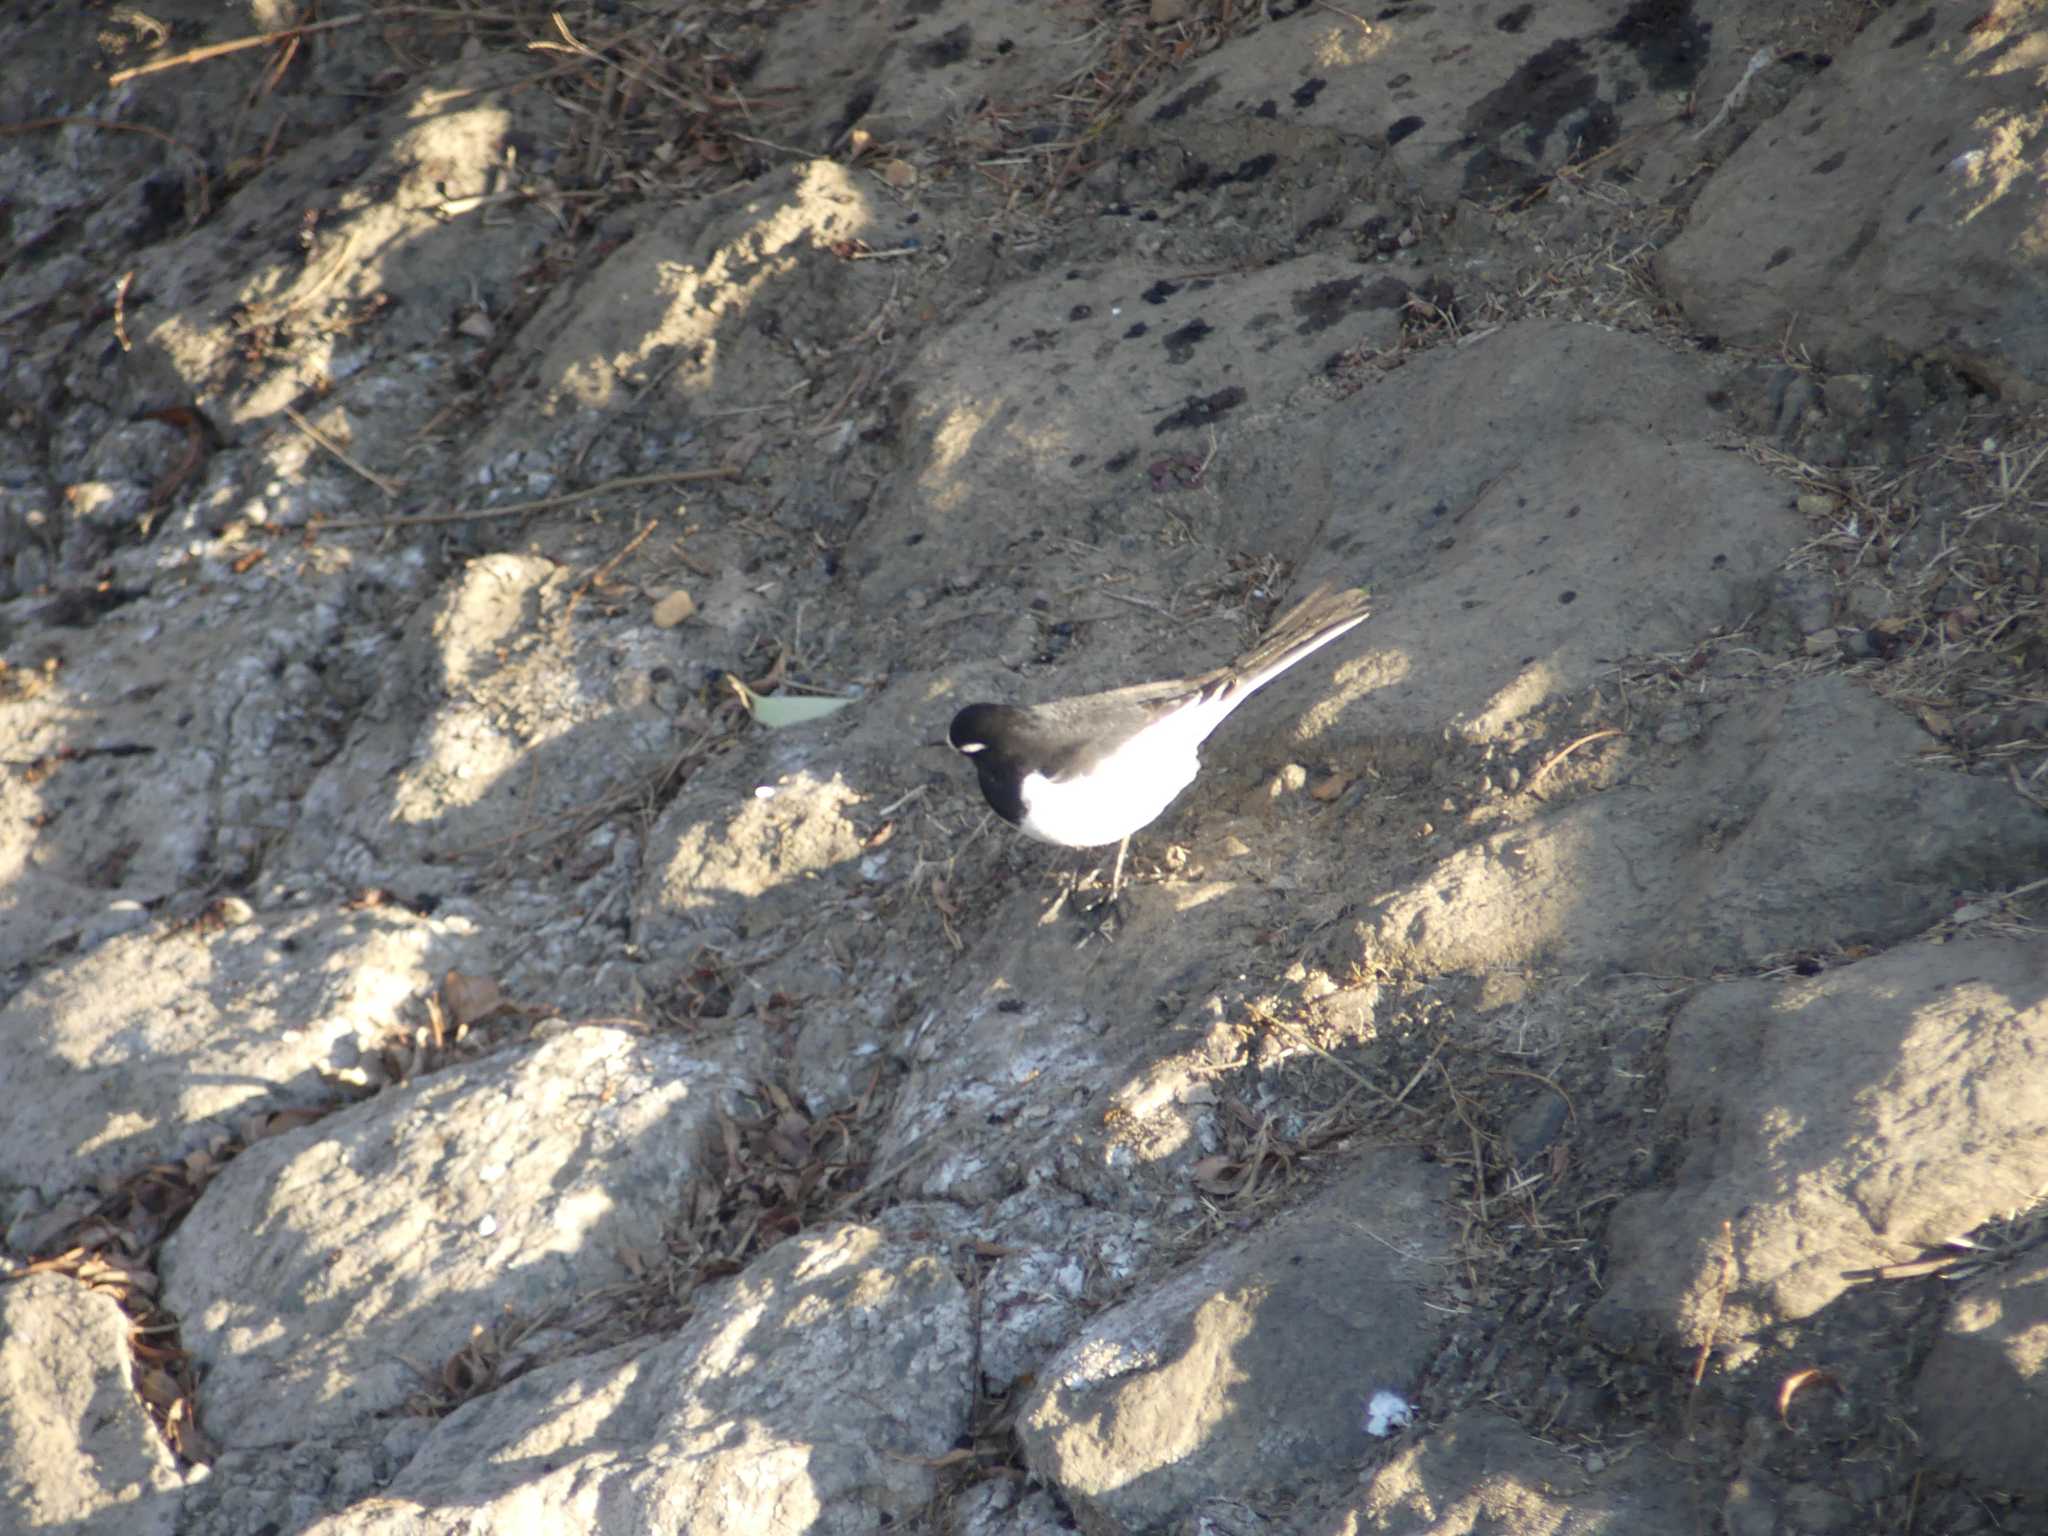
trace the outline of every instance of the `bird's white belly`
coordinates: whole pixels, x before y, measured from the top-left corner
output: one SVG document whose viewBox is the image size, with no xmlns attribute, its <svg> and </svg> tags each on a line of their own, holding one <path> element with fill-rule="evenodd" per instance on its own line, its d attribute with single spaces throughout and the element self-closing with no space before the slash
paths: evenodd
<svg viewBox="0 0 2048 1536">
<path fill-rule="evenodd" d="M 1162 751 L 1158 742 L 1143 743 L 1143 737 L 1105 760 L 1090 774 L 1062 782 L 1033 772 L 1025 775 L 1020 786 L 1026 812 L 1020 830 L 1041 840 L 1068 847 L 1090 847 L 1116 843 L 1155 820 L 1199 773 L 1199 758 L 1191 747 Z"/>
</svg>

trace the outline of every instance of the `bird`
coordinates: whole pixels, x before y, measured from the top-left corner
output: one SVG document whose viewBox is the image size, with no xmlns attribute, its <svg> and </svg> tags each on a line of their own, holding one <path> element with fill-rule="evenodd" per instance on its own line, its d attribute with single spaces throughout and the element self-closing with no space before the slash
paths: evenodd
<svg viewBox="0 0 2048 1536">
<path fill-rule="evenodd" d="M 1109 899 L 1116 901 L 1130 836 L 1155 820 L 1198 775 L 1200 747 L 1251 694 L 1369 617 L 1369 597 L 1363 588 L 1336 589 L 1323 584 L 1274 621 L 1257 644 L 1234 661 L 1205 673 L 1023 706 L 975 702 L 957 711 L 949 726 L 949 745 L 972 761 L 985 799 L 996 814 L 1036 840 L 1075 849 L 1119 844 Z"/>
</svg>

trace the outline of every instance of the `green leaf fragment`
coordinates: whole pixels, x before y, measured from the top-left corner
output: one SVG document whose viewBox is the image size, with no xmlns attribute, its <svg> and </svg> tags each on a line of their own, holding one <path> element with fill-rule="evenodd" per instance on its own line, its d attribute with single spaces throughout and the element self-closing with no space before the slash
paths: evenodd
<svg viewBox="0 0 2048 1536">
<path fill-rule="evenodd" d="M 856 701 L 851 698 L 781 694 L 765 697 L 755 693 L 736 677 L 728 675 L 728 681 L 754 718 L 764 728 L 779 729 L 818 720 L 846 707 Z"/>
</svg>

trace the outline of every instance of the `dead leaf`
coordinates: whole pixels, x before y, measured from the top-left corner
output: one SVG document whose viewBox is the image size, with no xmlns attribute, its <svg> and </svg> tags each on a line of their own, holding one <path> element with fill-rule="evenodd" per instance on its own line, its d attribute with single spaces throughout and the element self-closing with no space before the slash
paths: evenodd
<svg viewBox="0 0 2048 1536">
<path fill-rule="evenodd" d="M 737 475 L 743 474 L 755 456 L 765 444 L 767 435 L 764 431 L 757 431 L 743 436 L 733 443 L 724 458 L 724 466 Z"/>
<path fill-rule="evenodd" d="M 1326 803 L 1334 800 L 1344 792 L 1351 782 L 1349 777 L 1341 773 L 1334 773 L 1311 786 L 1309 790 L 1310 796 L 1317 801 Z"/>
<path fill-rule="evenodd" d="M 109 1265 L 98 1278 L 97 1283 L 107 1288 L 125 1292 L 136 1292 L 146 1296 L 156 1296 L 160 1287 L 160 1280 L 154 1271 Z"/>
<path fill-rule="evenodd" d="M 1786 1420 L 1791 1401 L 1798 1392 L 1809 1385 L 1837 1386 L 1836 1378 L 1819 1368 L 1807 1368 L 1788 1375 L 1781 1384 L 1777 1398 L 1777 1410 L 1782 1421 Z"/>
<path fill-rule="evenodd" d="M 894 189 L 903 190 L 915 185 L 919 177 L 916 167 L 909 162 L 900 158 L 891 158 L 880 167 L 880 173 L 885 182 Z"/>
<path fill-rule="evenodd" d="M 152 509 L 163 507 L 181 485 L 197 471 L 214 445 L 219 441 L 219 434 L 205 414 L 195 406 L 181 405 L 142 413 L 136 420 L 156 420 L 184 431 L 187 439 L 186 456 L 155 483 L 152 489 L 149 503 Z"/>
<path fill-rule="evenodd" d="M 652 611 L 652 619 L 656 627 L 663 629 L 673 628 L 690 618 L 696 611 L 696 601 L 686 589 L 676 589 L 667 593 L 655 602 Z"/>
<path fill-rule="evenodd" d="M 700 1227 L 709 1222 L 716 1216 L 720 1201 L 717 1187 L 708 1180 L 701 1179 L 694 1182 L 692 1194 L 692 1225 Z"/>
<path fill-rule="evenodd" d="M 438 995 L 429 995 L 426 999 L 426 1008 L 428 1016 L 428 1034 L 437 1049 L 445 1046 L 449 1031 L 446 1011 Z M 416 1033 L 415 1044 L 424 1044 L 424 1040 Z"/>
<path fill-rule="evenodd" d="M 183 1459 L 197 1463 L 210 1463 L 218 1458 L 218 1449 L 197 1425 L 192 1400 L 181 1397 L 171 1407 L 166 1417 L 165 1431 L 176 1453 Z"/>
<path fill-rule="evenodd" d="M 785 1113 L 766 1137 L 768 1148 L 785 1163 L 793 1167 L 802 1165 L 811 1157 L 812 1147 L 808 1121 L 801 1114 Z"/>
<path fill-rule="evenodd" d="M 153 1366 L 136 1373 L 135 1389 L 145 1402 L 163 1412 L 167 1412 L 183 1396 L 177 1382 L 166 1372 Z"/>
<path fill-rule="evenodd" d="M 324 1109 L 299 1108 L 283 1110 L 252 1118 L 245 1131 L 245 1140 L 252 1143 L 316 1123 L 329 1112 Z"/>
<path fill-rule="evenodd" d="M 441 993 L 448 1013 L 458 1029 L 475 1024 L 510 1006 L 494 978 L 470 975 L 452 970 L 444 978 Z"/>
<path fill-rule="evenodd" d="M 936 1470 L 958 1465 L 974 1460 L 977 1453 L 971 1449 L 957 1449 L 946 1452 L 937 1457 L 925 1457 L 906 1454 L 884 1447 L 882 1452 L 891 1460 L 905 1464 Z"/>
<path fill-rule="evenodd" d="M 1946 715 L 1922 706 L 1916 713 L 1920 722 L 1929 733 L 1939 739 L 1946 739 L 1950 734 L 1953 725 Z"/>
</svg>

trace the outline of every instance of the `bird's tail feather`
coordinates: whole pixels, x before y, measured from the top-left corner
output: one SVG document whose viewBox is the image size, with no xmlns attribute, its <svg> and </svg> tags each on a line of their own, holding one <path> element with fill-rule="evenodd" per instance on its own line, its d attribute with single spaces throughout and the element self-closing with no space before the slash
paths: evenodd
<svg viewBox="0 0 2048 1536">
<path fill-rule="evenodd" d="M 1232 708 L 1310 654 L 1354 628 L 1369 616 L 1369 596 L 1363 588 L 1336 589 L 1326 584 L 1317 587 L 1274 621 L 1256 645 L 1217 675 L 1212 696 Z"/>
</svg>

